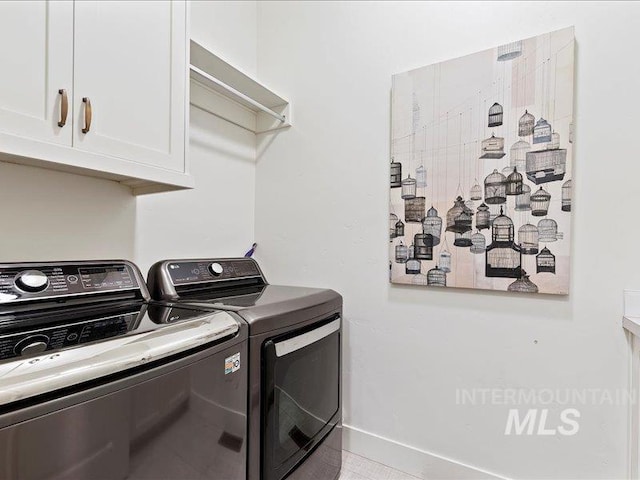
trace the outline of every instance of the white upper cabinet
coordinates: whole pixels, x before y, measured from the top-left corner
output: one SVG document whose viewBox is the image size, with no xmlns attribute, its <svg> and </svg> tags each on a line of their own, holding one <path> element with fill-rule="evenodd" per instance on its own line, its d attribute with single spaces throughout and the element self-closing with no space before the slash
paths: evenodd
<svg viewBox="0 0 640 480">
<path fill-rule="evenodd" d="M 70 146 L 72 142 L 71 101 L 73 78 L 73 3 L 40 1 L 35 2 L 11 1 L 0 3 L 0 132 Z M 67 102 L 66 124 L 62 126 L 57 125 L 61 120 L 63 102 Z"/>
<path fill-rule="evenodd" d="M 184 171 L 184 161 L 186 41 L 185 2 L 149 1 L 107 2 L 77 1 L 75 5 L 74 64 L 74 111 L 77 119 L 74 131 L 73 145 L 78 149 L 117 157 L 180 172 Z M 91 105 L 90 129 L 85 132 L 88 122 L 88 101 Z"/>
<path fill-rule="evenodd" d="M 185 150 L 188 129 L 186 114 L 188 103 L 187 2 L 182 0 L 164 1 L 0 1 L 0 160 L 31 165 L 112 179 L 129 186 L 137 194 L 193 187 L 194 182 L 188 171 Z"/>
</svg>

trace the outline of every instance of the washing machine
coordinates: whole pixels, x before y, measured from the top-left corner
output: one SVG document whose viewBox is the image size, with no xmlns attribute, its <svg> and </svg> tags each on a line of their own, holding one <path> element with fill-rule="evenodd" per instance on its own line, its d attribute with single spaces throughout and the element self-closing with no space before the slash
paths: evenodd
<svg viewBox="0 0 640 480">
<path fill-rule="evenodd" d="M 220 310 L 237 313 L 249 327 L 248 444 L 248 480 L 281 480 L 287 478 L 298 480 L 332 480 L 338 477 L 342 459 L 341 378 L 342 297 L 333 290 L 269 284 L 257 262 L 250 258 L 219 258 L 211 259 L 164 260 L 152 266 L 147 279 L 152 298 L 174 307 Z"/>
<path fill-rule="evenodd" d="M 145 281 L 136 266 L 128 261 L 97 261 L 0 264 L 0 479 L 42 480 L 101 479 L 107 480 L 178 479 L 177 478 L 246 480 L 247 380 L 247 325 L 236 313 L 213 309 L 189 309 L 150 302 Z"/>
</svg>

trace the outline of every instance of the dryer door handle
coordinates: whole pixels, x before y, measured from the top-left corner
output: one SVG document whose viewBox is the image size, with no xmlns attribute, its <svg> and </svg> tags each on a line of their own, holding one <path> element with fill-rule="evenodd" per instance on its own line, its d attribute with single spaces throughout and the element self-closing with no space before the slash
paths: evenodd
<svg viewBox="0 0 640 480">
<path fill-rule="evenodd" d="M 274 344 L 277 357 L 281 357 L 308 346 L 326 337 L 339 330 L 341 319 L 337 318 L 336 320 L 310 331 L 297 336 Z"/>
</svg>

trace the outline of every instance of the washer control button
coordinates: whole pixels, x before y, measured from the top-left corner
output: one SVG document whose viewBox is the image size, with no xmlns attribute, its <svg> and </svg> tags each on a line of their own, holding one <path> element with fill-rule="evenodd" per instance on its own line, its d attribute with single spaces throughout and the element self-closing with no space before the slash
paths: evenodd
<svg viewBox="0 0 640 480">
<path fill-rule="evenodd" d="M 14 280 L 16 287 L 25 292 L 34 293 L 43 291 L 49 286 L 49 280 L 46 274 L 37 270 L 27 270 L 19 273 Z"/>
<path fill-rule="evenodd" d="M 216 262 L 217 263 L 212 263 L 209 267 L 210 272 L 215 276 L 219 276 L 223 273 L 223 269 L 222 265 Z"/>
</svg>

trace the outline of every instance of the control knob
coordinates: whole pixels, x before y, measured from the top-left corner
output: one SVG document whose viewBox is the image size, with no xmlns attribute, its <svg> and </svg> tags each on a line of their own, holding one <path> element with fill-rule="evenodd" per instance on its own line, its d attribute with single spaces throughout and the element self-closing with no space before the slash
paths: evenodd
<svg viewBox="0 0 640 480">
<path fill-rule="evenodd" d="M 215 276 L 219 276 L 223 273 L 223 269 L 222 265 L 216 262 L 217 263 L 212 263 L 209 267 L 210 272 Z"/>
<path fill-rule="evenodd" d="M 33 354 L 42 352 L 46 350 L 48 345 L 49 339 L 46 335 L 38 334 L 25 338 L 16 344 L 14 348 L 14 353 L 21 356 Z"/>
<path fill-rule="evenodd" d="M 19 273 L 14 280 L 16 287 L 25 292 L 34 293 L 43 291 L 49 286 L 49 280 L 46 274 L 37 270 L 27 270 Z"/>
</svg>

